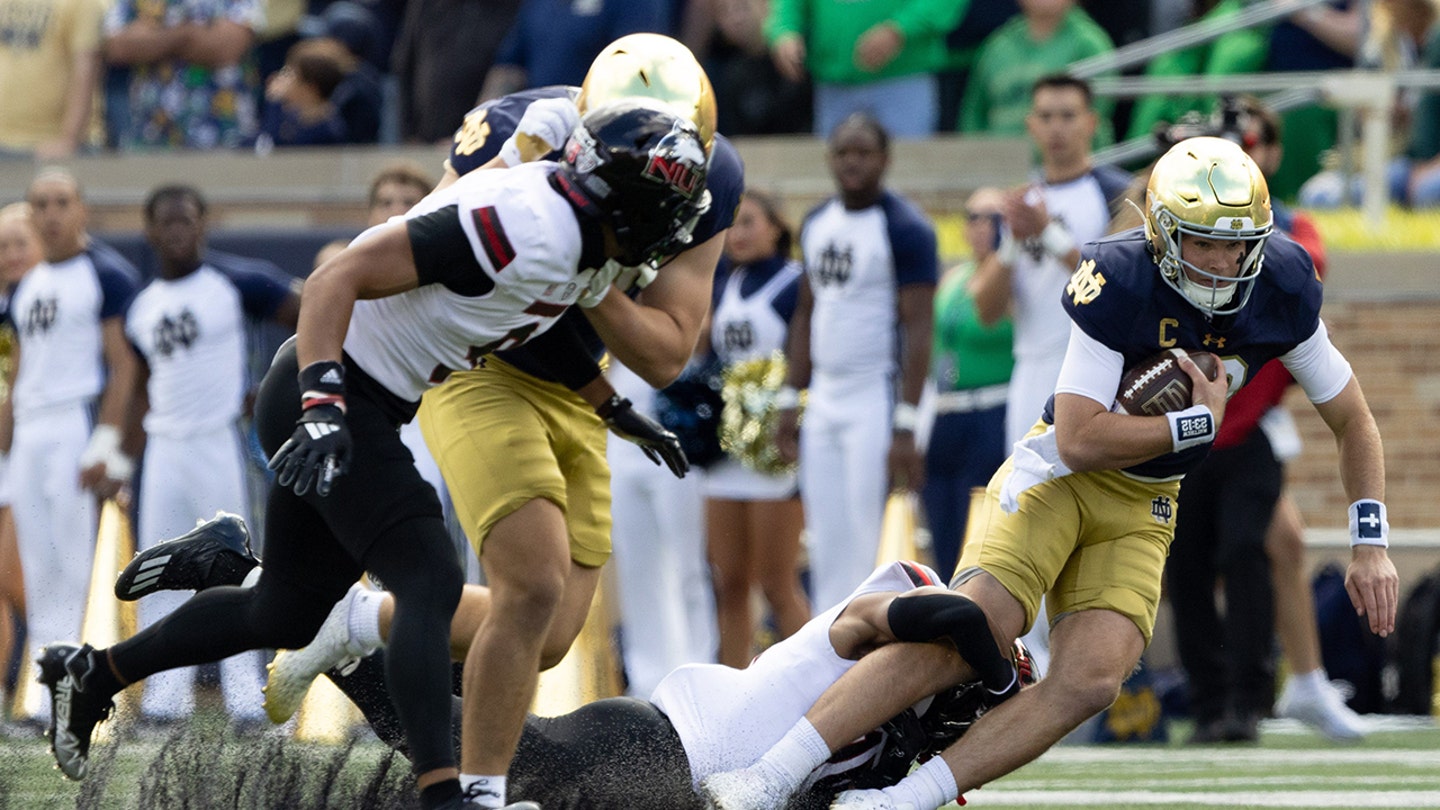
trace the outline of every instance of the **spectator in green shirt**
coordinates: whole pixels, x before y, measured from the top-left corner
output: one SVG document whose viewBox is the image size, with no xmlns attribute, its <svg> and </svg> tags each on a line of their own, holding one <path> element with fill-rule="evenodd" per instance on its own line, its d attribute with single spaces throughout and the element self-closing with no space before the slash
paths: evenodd
<svg viewBox="0 0 1440 810">
<path fill-rule="evenodd" d="M 1146 66 L 1146 77 L 1161 77 L 1242 74 L 1263 71 L 1268 52 L 1268 28 L 1237 30 L 1209 42 L 1158 56 Z M 1150 135 L 1161 122 L 1172 124 L 1179 122 L 1184 114 L 1193 111 L 1208 115 L 1216 106 L 1215 96 L 1183 96 L 1151 95 L 1136 100 L 1127 137 L 1134 138 Z M 1203 21 L 1221 20 L 1238 14 L 1247 4 L 1244 0 L 1219 0 L 1199 19 Z"/>
<path fill-rule="evenodd" d="M 825 137 L 853 112 L 869 113 L 895 138 L 925 138 L 936 130 L 938 104 L 936 72 L 943 68 L 946 58 L 945 36 L 954 26 L 963 8 L 963 0 L 774 0 L 764 28 L 774 62 L 783 76 L 792 81 L 802 80 L 808 70 L 814 81 L 815 134 Z"/>
<path fill-rule="evenodd" d="M 1062 72 L 1076 61 L 1115 50 L 1108 35 L 1072 0 L 1020 0 L 1021 14 L 1014 17 L 984 41 L 968 82 L 962 102 L 959 128 L 962 132 L 1023 137 L 1026 133 L 1025 119 L 1031 108 L 1031 88 L 1041 76 Z M 1093 145 L 1100 146 L 1113 142 L 1113 101 L 1097 100 L 1095 109 L 1101 119 Z"/>
</svg>

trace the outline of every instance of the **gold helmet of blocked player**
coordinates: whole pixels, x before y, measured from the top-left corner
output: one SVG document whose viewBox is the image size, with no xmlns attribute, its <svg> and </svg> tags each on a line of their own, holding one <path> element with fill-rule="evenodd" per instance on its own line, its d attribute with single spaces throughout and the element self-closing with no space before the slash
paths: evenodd
<svg viewBox="0 0 1440 810">
<path fill-rule="evenodd" d="M 640 97 L 659 101 L 677 115 L 690 121 L 695 125 L 708 156 L 713 144 L 717 118 L 715 95 L 708 76 L 688 48 L 677 40 L 659 34 L 639 33 L 621 37 L 605 47 L 592 63 L 576 101 L 580 113 L 626 98 Z"/>
<path fill-rule="evenodd" d="M 1264 246 L 1272 230 L 1273 222 L 1268 185 L 1258 166 L 1236 143 L 1219 137 L 1191 137 L 1176 144 L 1155 163 L 1147 189 L 1144 214 L 1145 230 L 1165 282 L 1208 316 L 1234 314 L 1246 304 L 1262 269 Z M 1236 276 L 1217 275 L 1182 259 L 1181 243 L 1183 237 L 1222 241 L 1241 241 L 1247 245 Z"/>
</svg>

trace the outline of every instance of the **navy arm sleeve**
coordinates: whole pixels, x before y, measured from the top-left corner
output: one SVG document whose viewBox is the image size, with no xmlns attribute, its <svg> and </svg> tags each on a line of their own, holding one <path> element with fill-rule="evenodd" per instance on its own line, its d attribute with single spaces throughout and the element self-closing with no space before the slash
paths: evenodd
<svg viewBox="0 0 1440 810">
<path fill-rule="evenodd" d="M 935 284 L 938 277 L 938 252 L 937 239 L 933 228 L 920 211 L 907 201 L 888 193 L 882 203 L 886 214 L 888 234 L 891 244 L 897 287 L 909 284 Z"/>
</svg>

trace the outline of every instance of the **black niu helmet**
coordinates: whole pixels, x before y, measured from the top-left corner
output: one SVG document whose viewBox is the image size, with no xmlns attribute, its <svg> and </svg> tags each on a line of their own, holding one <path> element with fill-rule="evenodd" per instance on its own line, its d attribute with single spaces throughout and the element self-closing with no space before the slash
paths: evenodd
<svg viewBox="0 0 1440 810">
<path fill-rule="evenodd" d="M 705 184 L 709 155 L 693 123 L 641 99 L 625 99 L 591 110 L 583 117 L 566 144 L 559 178 L 562 189 L 575 207 L 610 224 L 623 251 L 618 261 L 627 267 L 657 262 L 684 249 L 690 242 L 692 228 L 711 203 Z"/>
</svg>

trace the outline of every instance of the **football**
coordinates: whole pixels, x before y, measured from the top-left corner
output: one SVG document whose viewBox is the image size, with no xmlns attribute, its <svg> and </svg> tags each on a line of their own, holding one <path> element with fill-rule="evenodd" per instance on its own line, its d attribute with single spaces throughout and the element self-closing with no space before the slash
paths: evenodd
<svg viewBox="0 0 1440 810">
<path fill-rule="evenodd" d="M 1167 349 L 1140 362 L 1123 374 L 1116 400 L 1125 413 L 1133 415 L 1158 415 L 1187 408 L 1192 404 L 1192 383 L 1190 377 L 1179 365 L 1176 359 L 1186 352 L 1180 349 Z M 1220 369 L 1216 356 L 1206 351 L 1189 351 L 1189 356 L 1210 380 L 1214 380 Z"/>
</svg>

